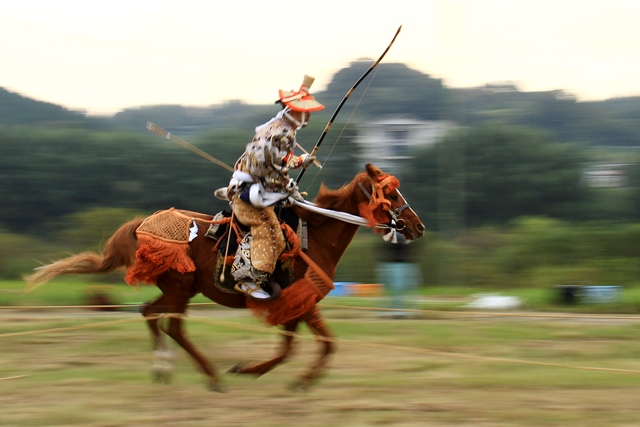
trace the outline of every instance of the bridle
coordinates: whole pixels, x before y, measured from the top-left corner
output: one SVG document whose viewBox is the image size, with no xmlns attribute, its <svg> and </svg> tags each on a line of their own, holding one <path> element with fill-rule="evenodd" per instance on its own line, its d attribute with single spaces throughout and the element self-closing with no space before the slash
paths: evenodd
<svg viewBox="0 0 640 427">
<path fill-rule="evenodd" d="M 396 187 L 392 189 L 389 193 L 394 190 L 397 191 L 398 195 L 405 201 L 405 204 L 398 208 L 392 208 L 389 200 L 385 198 L 385 188 L 388 187 L 395 178 L 390 175 L 386 175 L 379 178 L 379 182 L 375 182 L 372 178 L 368 178 L 371 185 L 371 191 L 367 190 L 362 182 L 358 180 L 358 185 L 369 201 L 369 206 L 373 206 L 373 210 L 381 209 L 383 211 L 389 214 L 390 220 L 388 224 L 382 224 L 382 226 L 400 231 L 404 230 L 406 227 L 406 221 L 400 217 L 402 213 L 406 208 L 410 208 L 409 204 Z"/>
<path fill-rule="evenodd" d="M 390 208 L 389 213 L 392 219 L 396 224 L 396 230 L 403 230 L 406 226 L 406 221 L 400 217 L 403 210 L 410 207 L 409 203 L 406 200 L 402 195 L 398 189 L 395 190 L 401 198 L 405 200 L 405 204 L 398 208 Z M 402 226 L 398 225 L 402 222 Z"/>
</svg>

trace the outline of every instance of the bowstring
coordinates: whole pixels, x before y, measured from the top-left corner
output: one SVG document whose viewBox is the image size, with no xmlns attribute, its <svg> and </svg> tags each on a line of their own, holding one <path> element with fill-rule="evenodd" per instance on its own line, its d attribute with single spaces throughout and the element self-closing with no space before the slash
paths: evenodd
<svg viewBox="0 0 640 427">
<path fill-rule="evenodd" d="M 306 191 L 310 188 L 324 168 L 325 165 L 329 159 L 337 144 L 342 136 L 363 99 L 368 90 L 375 78 L 380 68 L 376 67 L 371 78 L 359 97 L 358 101 L 352 111 L 347 120 L 344 124 L 336 139 L 332 145 L 327 156 L 322 164 L 321 162 L 323 168 L 316 171 L 312 179 L 306 187 Z"/>
</svg>

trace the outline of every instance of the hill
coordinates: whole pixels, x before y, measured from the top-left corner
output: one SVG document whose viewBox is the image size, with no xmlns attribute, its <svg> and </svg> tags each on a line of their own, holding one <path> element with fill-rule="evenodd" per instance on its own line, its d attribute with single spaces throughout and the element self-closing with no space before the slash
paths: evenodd
<svg viewBox="0 0 640 427">
<path fill-rule="evenodd" d="M 88 124 L 94 122 L 87 119 L 84 114 L 68 110 L 63 107 L 50 103 L 35 100 L 7 90 L 0 87 L 0 125 L 6 126 L 11 125 L 56 124 Z"/>
<path fill-rule="evenodd" d="M 596 102 L 580 102 L 571 94 L 560 90 L 541 92 L 522 92 L 512 83 L 490 84 L 476 88 L 446 88 L 441 81 L 400 63 L 383 63 L 358 87 L 342 110 L 338 120 L 363 121 L 377 118 L 384 115 L 406 115 L 425 120 L 452 120 L 464 126 L 487 124 L 529 127 L 546 130 L 560 142 L 574 142 L 591 145 L 620 146 L 640 146 L 640 123 L 637 119 L 640 109 L 640 97 L 619 98 Z M 147 121 L 157 122 L 171 132 L 185 136 L 204 134 L 214 129 L 249 129 L 269 118 L 275 111 L 273 104 L 251 105 L 236 101 L 205 107 L 193 107 L 177 105 L 157 105 L 126 109 L 110 117 L 97 119 L 51 104 L 27 98 L 0 88 L 0 126 L 21 125 L 92 127 L 131 130 L 144 133 Z M 324 92 L 316 93 L 317 98 L 328 107 L 315 115 L 314 122 L 326 123 L 349 89 L 371 64 L 372 60 L 357 60 L 335 74 Z"/>
</svg>

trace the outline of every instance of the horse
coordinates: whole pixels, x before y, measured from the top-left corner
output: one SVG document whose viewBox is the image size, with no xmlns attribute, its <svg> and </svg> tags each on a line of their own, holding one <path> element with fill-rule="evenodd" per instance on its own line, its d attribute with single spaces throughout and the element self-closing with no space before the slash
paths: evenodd
<svg viewBox="0 0 640 427">
<path fill-rule="evenodd" d="M 297 298 L 296 303 L 285 305 L 286 316 L 270 320 L 271 324 L 283 328 L 283 342 L 280 350 L 273 358 L 260 362 L 240 362 L 227 372 L 260 376 L 270 371 L 287 359 L 291 350 L 295 332 L 302 321 L 318 339 L 322 350 L 309 368 L 292 384 L 291 388 L 308 389 L 324 372 L 329 358 L 335 351 L 335 342 L 316 305 L 331 290 L 337 265 L 361 224 L 307 210 L 295 205 L 290 208 L 307 224 L 307 251 L 298 250 L 293 270 L 293 285 L 283 290 L 279 298 L 269 302 L 256 302 L 237 292 L 225 291 L 216 285 L 217 257 L 226 248 L 217 246 L 217 242 L 205 236 L 210 225 L 216 222 L 213 216 L 185 210 L 177 210 L 178 214 L 188 219 L 193 239 L 182 244 L 184 253 L 191 268 L 178 267 L 167 260 L 165 255 L 156 256 L 159 250 L 152 247 L 143 250 L 144 233 L 141 226 L 151 217 L 134 219 L 122 225 L 105 244 L 102 253 L 85 252 L 36 268 L 33 273 L 25 277 L 28 289 L 32 289 L 60 275 L 73 274 L 105 273 L 124 268 L 127 272 L 126 282 L 133 284 L 140 280 L 155 284 L 162 294 L 154 300 L 143 305 L 141 310 L 151 333 L 157 380 L 167 374 L 170 355 L 163 333 L 170 337 L 189 354 L 206 378 L 209 389 L 223 392 L 221 376 L 212 362 L 196 348 L 183 332 L 183 318 L 191 299 L 199 293 L 216 303 L 230 308 L 251 308 L 259 316 L 274 311 L 274 305 Z M 351 182 L 336 190 L 331 190 L 322 184 L 314 201 L 315 206 L 362 219 L 378 233 L 386 236 L 401 234 L 407 244 L 423 236 L 426 228 L 398 189 L 400 181 L 368 162 L 364 171 L 357 174 Z M 314 277 L 320 277 L 320 285 L 326 288 L 320 292 L 313 285 Z M 314 290 L 306 293 L 298 283 L 307 285 Z M 168 317 L 167 325 L 158 323 L 162 316 Z"/>
</svg>

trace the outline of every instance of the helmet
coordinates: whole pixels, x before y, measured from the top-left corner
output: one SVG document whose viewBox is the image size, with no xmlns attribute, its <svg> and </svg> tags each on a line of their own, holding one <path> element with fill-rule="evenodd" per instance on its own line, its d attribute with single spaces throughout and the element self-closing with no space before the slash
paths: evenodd
<svg viewBox="0 0 640 427">
<path fill-rule="evenodd" d="M 301 86 L 298 91 L 289 91 L 279 90 L 279 102 L 280 102 L 291 110 L 301 112 L 313 112 L 323 110 L 324 106 L 315 100 L 315 98 L 309 94 L 309 89 L 314 81 L 315 80 L 312 76 L 305 75 Z"/>
</svg>

